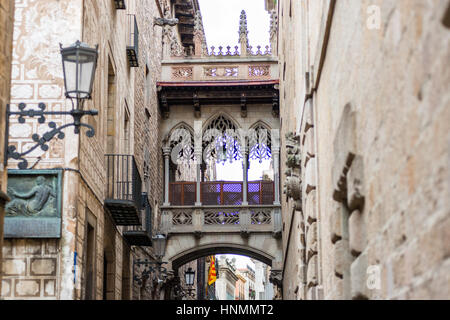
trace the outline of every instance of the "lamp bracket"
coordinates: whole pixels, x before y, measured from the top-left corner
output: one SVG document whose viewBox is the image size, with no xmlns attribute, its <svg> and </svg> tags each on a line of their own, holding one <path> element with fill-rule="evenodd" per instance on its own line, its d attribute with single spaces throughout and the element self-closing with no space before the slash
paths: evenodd
<svg viewBox="0 0 450 320">
<path fill-rule="evenodd" d="M 144 268 L 141 273 L 140 275 L 134 275 L 132 279 L 141 285 L 142 284 L 144 279 L 149 279 L 151 274 L 153 274 L 157 272 L 165 278 L 168 274 L 167 268 L 162 266 L 168 263 L 169 262 L 155 261 L 150 261 L 147 259 L 143 260 L 139 259 L 137 259 L 133 261 L 133 265 L 136 266 L 144 266 Z M 133 274 L 135 269 L 133 266 Z"/>
<path fill-rule="evenodd" d="M 45 103 L 39 103 L 38 108 L 40 110 L 32 109 L 26 110 L 26 104 L 21 102 L 18 106 L 19 111 L 11 111 L 9 103 L 6 108 L 6 114 L 5 151 L 6 155 L 5 160 L 5 167 L 9 158 L 20 160 L 18 165 L 19 169 L 28 169 L 28 162 L 24 157 L 39 147 L 44 151 L 48 151 L 49 147 L 48 144 L 55 136 L 59 139 L 64 139 L 65 135 L 63 131 L 66 127 L 74 126 L 75 135 L 80 133 L 80 127 L 87 127 L 86 136 L 90 138 L 95 135 L 95 130 L 91 125 L 81 122 L 82 117 L 86 115 L 94 116 L 99 114 L 97 110 L 85 110 L 73 109 L 70 111 L 45 111 L 46 107 Z M 16 146 L 8 144 L 10 116 L 18 116 L 18 122 L 23 125 L 26 121 L 25 117 L 32 118 L 37 117 L 38 123 L 42 124 L 46 122 L 46 116 L 51 115 L 72 115 L 74 122 L 65 124 L 58 127 L 55 122 L 51 121 L 48 124 L 50 129 L 42 135 L 42 136 L 36 133 L 31 137 L 35 143 L 32 147 L 25 151 L 20 153 L 16 151 Z"/>
</svg>

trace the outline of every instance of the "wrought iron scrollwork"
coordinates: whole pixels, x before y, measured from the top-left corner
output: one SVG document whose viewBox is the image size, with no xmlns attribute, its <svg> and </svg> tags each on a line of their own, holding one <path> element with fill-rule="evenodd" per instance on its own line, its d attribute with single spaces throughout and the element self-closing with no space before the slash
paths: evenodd
<svg viewBox="0 0 450 320">
<path fill-rule="evenodd" d="M 167 277 L 168 273 L 167 268 L 162 265 L 167 264 L 167 262 L 154 261 L 150 261 L 147 259 L 144 260 L 138 259 L 133 262 L 133 264 L 139 266 L 144 266 L 143 270 L 138 274 L 134 274 L 133 279 L 138 285 L 142 285 L 143 284 L 145 280 L 149 279 L 153 274 L 154 278 L 158 274 L 162 276 L 163 278 Z"/>
<path fill-rule="evenodd" d="M 74 122 L 62 125 L 58 127 L 56 123 L 52 121 L 48 123 L 50 130 L 44 133 L 42 136 L 36 133 L 31 136 L 32 140 L 36 143 L 31 148 L 23 152 L 18 152 L 14 145 L 5 144 L 7 147 L 5 161 L 10 158 L 20 161 L 18 165 L 19 169 L 28 169 L 28 162 L 24 157 L 39 147 L 40 147 L 43 152 L 48 151 L 49 147 L 48 144 L 55 136 L 59 139 L 65 139 L 65 134 L 62 130 L 68 127 L 74 126 L 74 133 L 79 134 L 81 126 L 87 128 L 86 135 L 88 137 L 93 137 L 95 134 L 95 130 L 91 125 L 81 122 L 81 118 L 86 115 L 90 115 L 94 116 L 99 114 L 97 110 L 83 110 L 73 109 L 70 111 L 45 111 L 47 106 L 43 103 L 39 103 L 38 110 L 34 109 L 26 110 L 26 104 L 21 102 L 18 106 L 19 111 L 11 111 L 9 105 L 7 105 L 6 115 L 7 117 L 6 139 L 8 139 L 9 131 L 9 118 L 14 115 L 18 115 L 18 122 L 22 124 L 26 122 L 26 117 L 31 118 L 39 117 L 37 120 L 40 125 L 46 122 L 46 116 L 51 115 L 70 115 L 74 118 Z"/>
</svg>

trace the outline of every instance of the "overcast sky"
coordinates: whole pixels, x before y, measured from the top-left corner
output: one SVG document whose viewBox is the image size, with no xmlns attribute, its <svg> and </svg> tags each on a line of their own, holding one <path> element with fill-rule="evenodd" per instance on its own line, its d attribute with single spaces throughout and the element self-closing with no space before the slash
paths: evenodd
<svg viewBox="0 0 450 320">
<path fill-rule="evenodd" d="M 208 47 L 215 46 L 216 48 L 220 45 L 224 47 L 229 46 L 233 47 L 239 44 L 239 20 L 241 11 L 245 10 L 247 14 L 247 18 L 249 34 L 249 40 L 250 44 L 254 49 L 259 44 L 263 48 L 269 44 L 269 36 L 270 18 L 269 14 L 265 9 L 264 0 L 199 0 L 201 10 L 202 14 L 204 27 L 207 39 Z"/>
</svg>

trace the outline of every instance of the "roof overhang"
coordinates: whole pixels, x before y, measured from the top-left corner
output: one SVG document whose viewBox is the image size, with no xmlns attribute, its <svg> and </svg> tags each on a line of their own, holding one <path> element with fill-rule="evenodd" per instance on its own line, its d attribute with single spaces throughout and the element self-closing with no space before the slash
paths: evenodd
<svg viewBox="0 0 450 320">
<path fill-rule="evenodd" d="M 160 104 L 160 108 L 162 113 L 166 119 L 170 113 L 170 106 L 179 105 L 193 107 L 196 114 L 200 112 L 201 105 L 225 105 L 236 104 L 240 105 L 243 114 L 246 114 L 246 108 L 247 104 L 268 104 L 272 105 L 272 111 L 274 115 L 279 116 L 279 80 L 261 80 L 257 81 L 249 80 L 242 80 L 238 81 L 194 81 L 172 82 L 157 82 L 158 99 Z"/>
</svg>

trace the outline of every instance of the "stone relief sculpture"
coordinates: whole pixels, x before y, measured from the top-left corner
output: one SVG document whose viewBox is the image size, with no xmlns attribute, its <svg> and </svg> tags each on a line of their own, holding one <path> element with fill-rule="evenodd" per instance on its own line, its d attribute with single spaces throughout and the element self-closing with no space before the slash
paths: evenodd
<svg viewBox="0 0 450 320">
<path fill-rule="evenodd" d="M 300 136 L 292 132 L 286 134 L 286 138 L 287 156 L 286 165 L 288 168 L 285 173 L 286 173 L 286 178 L 284 186 L 284 192 L 286 196 L 298 202 L 298 208 L 301 209 L 301 190 L 301 177 L 300 179 L 301 170 L 300 165 L 301 159 L 299 141 L 300 143 Z"/>
<path fill-rule="evenodd" d="M 50 197 L 56 198 L 56 194 L 52 188 L 47 183 L 46 179 L 42 176 L 38 176 L 35 181 L 35 185 L 31 186 L 31 190 L 24 192 L 19 192 L 17 189 L 17 183 L 10 183 L 8 190 L 8 194 L 13 200 L 8 203 L 5 208 L 6 214 L 9 216 L 36 216 L 43 213 L 47 216 L 56 214 L 56 207 L 51 205 L 46 207 L 49 202 Z"/>
</svg>

